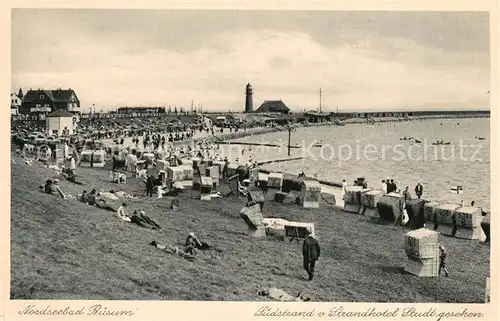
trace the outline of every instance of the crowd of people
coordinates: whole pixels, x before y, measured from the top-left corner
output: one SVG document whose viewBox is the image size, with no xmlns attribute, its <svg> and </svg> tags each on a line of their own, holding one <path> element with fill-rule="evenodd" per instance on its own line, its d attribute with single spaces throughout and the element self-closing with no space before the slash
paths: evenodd
<svg viewBox="0 0 500 321">
<path fill-rule="evenodd" d="M 113 153 L 112 160 L 113 164 L 112 172 L 118 171 L 120 167 L 126 167 L 128 154 L 134 154 L 155 153 L 155 158 L 151 164 L 147 161 L 145 166 L 156 166 L 157 154 L 167 158 L 176 155 L 184 155 L 201 158 L 205 161 L 224 161 L 225 164 L 221 173 L 223 178 L 227 178 L 227 172 L 229 160 L 218 153 L 218 144 L 205 141 L 193 141 L 191 145 L 175 146 L 170 142 L 193 138 L 195 131 L 191 128 L 182 128 L 182 130 L 165 134 L 158 131 L 150 130 L 144 133 L 141 147 L 140 133 L 134 132 L 104 131 L 100 130 L 95 131 L 86 138 L 64 145 L 64 157 L 70 165 L 60 174 L 72 183 L 80 184 L 76 179 L 76 169 L 77 165 L 75 157 L 71 154 L 70 149 L 78 153 L 84 148 L 98 149 L 103 147 L 99 140 L 104 139 L 114 139 L 115 143 L 121 147 L 119 153 Z M 161 226 L 146 214 L 145 210 L 137 209 L 129 211 L 129 207 L 126 202 L 119 202 L 123 198 L 136 198 L 137 196 L 128 194 L 124 192 L 104 192 L 93 189 L 89 192 L 84 190 L 78 197 L 79 201 L 90 206 L 115 213 L 117 219 L 148 229 L 157 230 L 162 230 Z M 166 245 L 153 241 L 149 244 L 168 253 L 179 255 L 189 260 L 193 260 L 199 250 L 203 251 L 213 249 L 208 243 L 200 241 L 193 232 L 190 232 L 182 246 Z M 308 280 L 313 280 L 316 262 L 320 257 L 320 246 L 318 241 L 312 234 L 311 229 L 307 227 L 306 236 L 302 244 L 303 267 L 308 276 Z M 53 180 L 48 179 L 40 188 L 45 192 L 66 199 L 71 196 L 61 189 L 58 178 Z M 156 176 L 148 172 L 143 178 L 146 188 L 146 197 L 152 197 L 156 187 L 164 185 L 164 181 L 160 175 Z M 396 192 L 401 192 L 393 179 L 382 180 L 381 190 L 386 194 Z M 443 269 L 446 276 L 450 276 L 446 264 L 446 250 L 440 245 L 440 273 Z M 356 179 L 353 184 L 364 188 L 368 188 L 367 180 L 363 179 Z M 416 195 L 419 199 L 423 194 L 423 187 L 419 181 L 414 190 Z M 405 202 L 412 200 L 408 185 L 402 193 Z M 256 167 L 258 163 L 250 158 L 246 165 L 248 169 Z M 211 132 L 214 136 L 214 128 L 199 126 L 197 130 Z M 125 146 L 125 137 L 132 137 L 132 145 Z M 344 195 L 347 182 L 343 180 L 342 191 Z M 305 172 L 300 172 L 299 177 L 305 178 Z M 139 167 L 135 166 L 132 172 L 137 173 Z"/>
</svg>

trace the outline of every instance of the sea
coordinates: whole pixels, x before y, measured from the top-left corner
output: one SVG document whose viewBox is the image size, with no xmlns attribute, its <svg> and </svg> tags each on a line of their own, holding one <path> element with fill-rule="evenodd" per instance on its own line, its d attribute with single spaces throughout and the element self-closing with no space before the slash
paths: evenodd
<svg viewBox="0 0 500 321">
<path fill-rule="evenodd" d="M 287 148 L 289 136 L 288 131 L 284 131 L 246 137 L 234 141 L 275 144 L 283 147 L 270 147 L 239 145 L 220 145 L 220 153 L 229 158 L 244 163 L 250 160 L 269 161 L 291 157 L 304 157 L 299 160 L 273 163 L 262 165 L 262 169 L 297 174 L 303 171 L 308 176 L 341 183 L 343 179 L 349 184 L 359 177 L 364 177 L 370 188 L 379 189 L 383 180 L 394 179 L 399 189 L 404 190 L 407 186 L 414 197 L 414 187 L 419 181 L 424 187 L 424 199 L 456 203 L 464 201 L 465 206 L 474 201 L 476 206 L 490 208 L 490 118 L 471 118 L 469 119 L 444 119 L 368 124 L 350 124 L 343 126 L 324 126 L 296 128 L 290 135 L 291 145 L 300 147 L 290 149 L 290 157 Z M 446 143 L 441 145 L 432 145 L 439 141 Z"/>
</svg>

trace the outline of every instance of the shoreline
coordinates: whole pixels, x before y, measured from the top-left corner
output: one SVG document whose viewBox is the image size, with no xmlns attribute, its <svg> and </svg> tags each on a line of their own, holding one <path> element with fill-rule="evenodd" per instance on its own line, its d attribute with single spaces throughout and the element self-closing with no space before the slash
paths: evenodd
<svg viewBox="0 0 500 321">
<path fill-rule="evenodd" d="M 225 133 L 213 136 L 212 135 L 204 137 L 193 138 L 186 140 L 170 142 L 175 147 L 190 145 L 195 142 L 199 142 L 204 141 L 209 143 L 226 142 L 247 137 L 263 135 L 275 132 L 282 132 L 288 130 L 282 126 L 271 128 L 265 127 L 244 131 Z M 354 124 L 364 124 L 368 125 L 380 123 L 395 122 L 422 121 L 428 120 L 445 119 L 483 118 L 490 118 L 489 116 L 473 114 L 467 115 L 458 115 L 454 116 L 444 115 L 434 115 L 412 116 L 407 118 L 385 117 L 375 118 L 374 122 L 370 123 L 364 118 L 353 118 L 343 122 L 345 125 Z M 318 181 L 322 186 L 324 193 L 335 195 L 338 209 L 343 210 L 343 202 L 340 196 L 342 185 L 341 181 L 331 181 L 317 177 L 308 177 Z M 329 126 L 340 127 L 344 125 L 339 125 L 332 122 L 324 122 L 305 125 L 299 125 L 294 128 L 319 127 Z M 262 164 L 259 169 L 259 173 L 266 176 L 272 172 L 294 175 L 298 173 L 288 173 L 278 170 L 274 171 L 263 168 L 266 164 Z"/>
<path fill-rule="evenodd" d="M 299 124 L 294 128 L 322 127 L 327 126 L 342 127 L 345 125 L 354 124 L 363 124 L 370 125 L 379 123 L 398 122 L 419 121 L 441 119 L 458 119 L 481 118 L 492 118 L 488 115 L 480 114 L 474 114 L 460 115 L 434 115 L 408 116 L 407 118 L 399 117 L 382 117 L 374 118 L 370 123 L 368 118 L 351 118 L 342 122 L 344 125 L 339 125 L 333 122 L 311 123 L 305 125 Z M 191 143 L 195 141 L 203 140 L 210 143 L 215 143 L 218 141 L 224 141 L 243 138 L 253 136 L 263 135 L 274 132 L 286 131 L 286 128 L 281 126 L 279 127 L 271 128 L 265 127 L 257 129 L 253 131 L 230 133 L 225 133 L 220 135 L 210 136 L 202 138 L 194 138 L 187 140 L 171 142 L 175 146 L 180 146 Z"/>
</svg>

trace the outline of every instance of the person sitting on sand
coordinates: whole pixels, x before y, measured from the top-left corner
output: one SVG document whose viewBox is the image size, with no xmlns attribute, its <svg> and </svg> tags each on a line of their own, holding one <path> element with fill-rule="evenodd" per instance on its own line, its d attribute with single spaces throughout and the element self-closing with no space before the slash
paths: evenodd
<svg viewBox="0 0 500 321">
<path fill-rule="evenodd" d="M 51 188 L 53 183 L 51 179 L 47 179 L 45 183 L 45 185 L 41 186 L 40 185 L 40 189 L 42 189 L 45 193 L 49 193 L 50 194 L 51 192 Z"/>
<path fill-rule="evenodd" d="M 86 190 L 84 190 L 80 196 L 79 199 L 80 202 L 84 203 L 88 203 L 88 195 Z"/>
<path fill-rule="evenodd" d="M 90 193 L 88 193 L 86 198 L 87 202 L 88 205 L 93 206 L 97 203 L 96 202 L 97 193 L 95 189 L 92 189 Z"/>
<path fill-rule="evenodd" d="M 119 218 L 126 221 L 131 222 L 131 220 L 127 215 L 125 211 L 125 209 L 127 206 L 127 204 L 126 203 L 122 203 L 122 205 L 117 209 L 117 213 Z"/>
<path fill-rule="evenodd" d="M 199 250 L 206 250 L 210 249 L 210 247 L 208 243 L 199 241 L 198 239 L 193 232 L 191 232 L 188 234 L 188 238 L 187 236 L 185 244 L 186 247 L 191 246 Z"/>
<path fill-rule="evenodd" d="M 66 196 L 59 185 L 59 181 L 58 179 L 54 179 L 52 183 L 49 187 L 49 193 L 52 194 L 61 196 L 64 200 L 66 197 Z"/>
</svg>

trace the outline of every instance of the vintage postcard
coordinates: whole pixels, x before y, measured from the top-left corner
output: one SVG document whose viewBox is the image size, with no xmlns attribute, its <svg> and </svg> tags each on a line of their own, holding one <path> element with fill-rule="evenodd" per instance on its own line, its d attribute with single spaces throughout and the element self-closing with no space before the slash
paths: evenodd
<svg viewBox="0 0 500 321">
<path fill-rule="evenodd" d="M 498 4 L 493 1 L 364 3 L 359 1 L 319 2 L 149 3 L 133 2 L 16 2 L 3 6 L 2 65 L 3 87 L 10 98 L 10 114 L 3 118 L 8 139 L 1 140 L 9 153 L 2 171 L 4 190 L 2 291 L 1 320 L 118 318 L 143 320 L 244 319 L 322 320 L 347 319 L 492 320 L 498 318 L 496 237 L 491 235 L 499 190 L 495 183 L 498 148 Z"/>
</svg>

